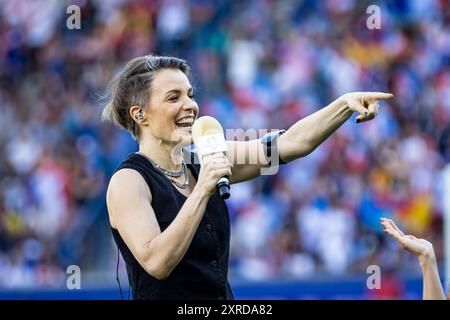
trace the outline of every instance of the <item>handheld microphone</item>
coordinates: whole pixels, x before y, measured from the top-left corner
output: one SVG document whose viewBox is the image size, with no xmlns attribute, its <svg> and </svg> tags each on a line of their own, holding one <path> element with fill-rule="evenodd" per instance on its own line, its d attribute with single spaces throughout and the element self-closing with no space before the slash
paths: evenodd
<svg viewBox="0 0 450 320">
<path fill-rule="evenodd" d="M 192 127 L 192 135 L 200 161 L 202 163 L 203 156 L 221 152 L 227 155 L 228 149 L 225 141 L 223 129 L 219 122 L 215 118 L 208 116 L 202 116 L 195 121 Z M 230 186 L 228 178 L 225 176 L 220 178 L 216 186 L 222 199 L 228 199 L 230 196 Z"/>
</svg>

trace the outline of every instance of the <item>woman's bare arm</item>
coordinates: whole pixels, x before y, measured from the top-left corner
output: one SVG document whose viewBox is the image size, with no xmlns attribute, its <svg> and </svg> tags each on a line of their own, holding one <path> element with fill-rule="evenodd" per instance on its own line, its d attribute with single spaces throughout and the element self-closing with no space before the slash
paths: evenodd
<svg viewBox="0 0 450 320">
<path fill-rule="evenodd" d="M 381 223 L 384 228 L 384 232 L 388 234 L 396 240 L 398 241 L 402 248 L 412 253 L 418 257 L 423 276 L 423 300 L 445 300 L 446 298 L 440 280 L 435 255 L 432 244 L 426 240 L 417 238 L 411 235 L 405 235 L 396 225 L 391 219 L 382 218 Z"/>
<path fill-rule="evenodd" d="M 162 233 L 151 204 L 152 200 L 152 194 L 141 175 L 137 171 L 130 169 L 122 169 L 115 173 L 111 179 L 107 193 L 107 203 L 111 226 L 117 229 L 127 246 L 144 269 L 151 275 L 158 279 L 166 279 L 184 256 L 190 244 L 204 214 L 210 196 L 214 193 L 218 179 L 225 175 L 232 176 L 230 165 L 224 155 L 215 155 L 203 163 L 195 187 L 170 225 Z"/>
<path fill-rule="evenodd" d="M 370 120 L 376 117 L 378 113 L 378 100 L 387 99 L 394 97 L 391 93 L 373 92 L 354 92 L 345 94 L 327 106 L 303 119 L 299 120 L 293 125 L 282 135 L 278 138 L 278 145 L 279 155 L 283 161 L 288 162 L 307 155 L 311 153 L 346 121 L 349 119 L 354 112 L 359 112 L 356 122 L 362 122 Z M 261 169 L 268 165 L 260 138 L 248 141 L 227 141 L 230 161 L 234 166 L 232 183 L 244 181 L 257 177 L 261 174 Z"/>
<path fill-rule="evenodd" d="M 167 278 L 171 272 L 183 257 L 187 250 L 197 229 L 205 210 L 209 198 L 206 194 L 194 189 L 192 193 L 187 199 L 174 221 L 162 233 L 151 204 L 151 192 L 138 172 L 131 169 L 122 169 L 113 176 L 109 185 L 107 196 L 108 209 L 112 227 L 117 229 L 127 246 L 144 269 L 154 277 L 161 280 Z"/>
</svg>

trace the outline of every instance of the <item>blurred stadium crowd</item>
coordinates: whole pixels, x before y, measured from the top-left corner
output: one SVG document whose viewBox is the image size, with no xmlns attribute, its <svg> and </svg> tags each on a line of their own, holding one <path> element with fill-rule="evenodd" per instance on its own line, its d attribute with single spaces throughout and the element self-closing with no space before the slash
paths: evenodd
<svg viewBox="0 0 450 320">
<path fill-rule="evenodd" d="M 450 2 L 445 0 L 409 0 L 381 2 L 381 30 L 369 30 L 366 26 L 368 2 L 352 0 L 334 1 L 284 1 L 136 0 L 69 1 L 51 0 L 0 0 L 0 288 L 60 286 L 65 278 L 65 268 L 74 263 L 93 276 L 91 281 L 114 281 L 117 252 L 111 238 L 104 196 L 109 177 L 119 162 L 138 147 L 130 135 L 101 122 L 102 95 L 109 80 L 121 65 L 133 57 L 153 53 L 177 56 L 188 60 L 193 65 L 196 93 L 201 113 L 217 117 L 225 128 L 285 128 L 349 91 L 383 91 L 395 93 L 395 99 L 383 105 L 377 120 L 358 125 L 350 120 L 331 138 L 310 155 L 281 168 L 279 174 L 232 186 L 232 197 L 228 201 L 232 222 L 231 279 L 264 280 L 280 278 L 301 279 L 324 276 L 343 277 L 364 274 L 368 265 L 375 264 L 394 274 L 418 274 L 419 270 L 414 258 L 404 253 L 380 231 L 379 216 L 393 217 L 409 232 L 433 242 L 440 262 L 442 258 L 442 171 L 450 160 Z M 66 7 L 77 3 L 81 8 L 81 30 L 68 30 Z"/>
</svg>

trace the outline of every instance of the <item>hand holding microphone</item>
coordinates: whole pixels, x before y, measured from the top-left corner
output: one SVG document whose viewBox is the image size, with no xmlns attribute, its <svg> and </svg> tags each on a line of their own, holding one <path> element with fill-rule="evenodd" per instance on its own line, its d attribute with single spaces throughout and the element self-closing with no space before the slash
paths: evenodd
<svg viewBox="0 0 450 320">
<path fill-rule="evenodd" d="M 210 196 L 218 189 L 221 198 L 226 199 L 230 197 L 230 187 L 228 177 L 231 176 L 231 165 L 228 160 L 227 154 L 228 150 L 224 137 L 223 130 L 219 122 L 213 118 L 208 116 L 204 116 L 197 119 L 194 123 L 192 129 L 192 134 L 194 142 L 196 146 L 198 157 L 202 165 L 197 184 L 205 188 Z"/>
</svg>

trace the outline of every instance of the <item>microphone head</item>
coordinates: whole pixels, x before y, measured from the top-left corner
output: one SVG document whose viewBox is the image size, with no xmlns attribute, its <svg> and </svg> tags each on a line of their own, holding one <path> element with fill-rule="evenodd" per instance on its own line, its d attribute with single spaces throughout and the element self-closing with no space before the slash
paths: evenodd
<svg viewBox="0 0 450 320">
<path fill-rule="evenodd" d="M 217 135 L 219 134 L 223 136 L 223 129 L 219 122 L 214 118 L 210 116 L 202 116 L 197 119 L 194 123 L 192 127 L 192 137 L 194 141 L 194 143 L 197 143 L 198 139 L 201 137 L 209 135 Z"/>
</svg>

